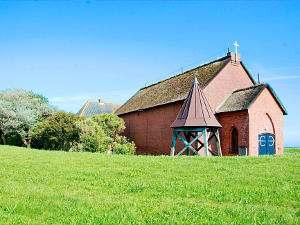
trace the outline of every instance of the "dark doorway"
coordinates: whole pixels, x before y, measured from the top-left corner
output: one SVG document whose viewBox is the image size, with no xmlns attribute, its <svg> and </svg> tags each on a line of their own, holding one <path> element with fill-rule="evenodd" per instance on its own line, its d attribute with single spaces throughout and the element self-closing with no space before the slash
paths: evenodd
<svg viewBox="0 0 300 225">
<path fill-rule="evenodd" d="M 232 132 L 231 136 L 232 134 L 232 144 L 231 153 L 238 153 L 238 132 L 236 128 L 233 128 Z"/>
<path fill-rule="evenodd" d="M 268 133 L 264 133 L 259 135 L 259 155 L 274 155 L 275 143 L 275 135 L 273 134 Z"/>
</svg>

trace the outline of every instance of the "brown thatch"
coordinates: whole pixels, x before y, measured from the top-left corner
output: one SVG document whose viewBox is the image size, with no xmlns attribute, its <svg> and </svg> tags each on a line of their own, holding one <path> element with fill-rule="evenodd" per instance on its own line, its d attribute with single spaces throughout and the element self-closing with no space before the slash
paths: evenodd
<svg viewBox="0 0 300 225">
<path fill-rule="evenodd" d="M 131 112 L 145 109 L 161 105 L 178 101 L 183 100 L 187 97 L 188 94 L 196 73 L 198 73 L 197 78 L 199 82 L 200 87 L 205 87 L 209 81 L 213 79 L 224 66 L 230 61 L 230 57 L 227 56 L 222 58 L 190 70 L 178 75 L 174 76 L 152 85 L 146 87 L 141 89 L 123 105 L 116 111 L 117 115 L 125 114 Z"/>
<path fill-rule="evenodd" d="M 248 109 L 251 105 L 257 98 L 265 88 L 269 88 L 268 89 L 282 110 L 284 114 L 284 115 L 288 115 L 286 110 L 277 96 L 273 90 L 268 84 L 264 83 L 256 85 L 252 86 L 251 86 L 247 88 L 239 89 L 232 92 L 232 93 L 225 101 L 221 106 L 217 108 L 216 113 L 239 111 Z"/>
</svg>

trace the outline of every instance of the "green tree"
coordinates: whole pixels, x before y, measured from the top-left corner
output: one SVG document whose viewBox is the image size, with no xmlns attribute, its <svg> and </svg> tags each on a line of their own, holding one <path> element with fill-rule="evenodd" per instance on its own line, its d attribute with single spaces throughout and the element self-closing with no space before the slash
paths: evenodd
<svg viewBox="0 0 300 225">
<path fill-rule="evenodd" d="M 106 147 L 107 147 L 108 151 L 112 151 L 112 153 L 119 154 L 134 154 L 136 149 L 134 142 L 128 142 L 126 137 L 122 136 L 121 135 L 125 128 L 125 123 L 123 119 L 114 114 L 102 114 L 98 115 L 94 115 L 90 118 L 95 122 L 104 130 L 105 134 L 113 140 L 113 142 L 109 142 Z"/>
<path fill-rule="evenodd" d="M 72 146 L 76 145 L 80 140 L 80 135 L 81 129 L 75 124 L 81 120 L 85 119 L 77 116 L 77 115 L 60 111 L 50 116 L 41 122 L 37 123 L 32 129 L 29 134 L 31 139 L 32 147 L 38 148 L 58 150 L 70 150 Z"/>
<path fill-rule="evenodd" d="M 23 90 L 13 89 L 0 93 L 0 132 L 2 143 L 5 144 L 23 145 L 28 146 L 30 145 L 29 137 L 28 134 L 30 129 L 38 122 L 42 120 L 55 112 L 54 108 L 50 106 L 48 100 L 44 97 L 40 95 L 36 94 L 32 92 L 28 92 Z"/>
<path fill-rule="evenodd" d="M 134 143 L 128 143 L 126 137 L 119 135 L 125 129 L 124 121 L 115 115 L 103 114 L 105 115 L 97 115 L 87 119 L 83 117 L 79 117 L 70 113 L 58 112 L 42 121 L 36 124 L 30 132 L 32 147 L 38 148 L 58 150 L 73 151 L 105 152 L 110 152 L 118 154 L 133 154 L 135 151 L 135 147 Z"/>
<path fill-rule="evenodd" d="M 71 149 L 71 151 L 80 151 L 99 152 L 103 152 L 107 151 L 110 147 L 112 142 L 113 142 L 113 139 L 107 136 L 101 127 L 95 122 L 90 119 L 85 119 L 76 122 L 76 126 L 78 127 L 80 131 L 79 136 L 79 143 L 75 144 Z"/>
<path fill-rule="evenodd" d="M 107 136 L 108 136 L 114 139 L 114 141 L 116 140 L 117 136 L 123 132 L 125 128 L 125 124 L 123 119 L 114 114 L 101 114 L 99 115 L 93 115 L 91 118 L 91 120 L 95 122 L 103 129 Z"/>
</svg>

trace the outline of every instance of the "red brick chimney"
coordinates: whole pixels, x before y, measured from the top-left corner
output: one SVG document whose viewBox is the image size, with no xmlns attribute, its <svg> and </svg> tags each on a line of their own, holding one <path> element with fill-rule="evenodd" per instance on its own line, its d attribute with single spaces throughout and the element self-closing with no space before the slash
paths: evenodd
<svg viewBox="0 0 300 225">
<path fill-rule="evenodd" d="M 229 52 L 228 51 L 227 56 L 230 56 L 231 57 L 231 61 L 234 62 L 240 62 L 240 54 L 237 54 L 237 57 L 236 55 L 235 57 L 236 54 L 234 52 Z"/>
</svg>

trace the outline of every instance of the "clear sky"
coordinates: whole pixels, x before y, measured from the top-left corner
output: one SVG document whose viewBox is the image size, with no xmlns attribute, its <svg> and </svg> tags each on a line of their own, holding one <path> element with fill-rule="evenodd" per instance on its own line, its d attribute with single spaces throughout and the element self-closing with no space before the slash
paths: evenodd
<svg viewBox="0 0 300 225">
<path fill-rule="evenodd" d="M 290 114 L 284 118 L 284 138 L 285 146 L 300 146 L 300 1 L 146 1 L 56 0 L 0 0 L 0 90 L 20 88 L 42 94 L 49 98 L 50 102 L 61 110 L 77 112 L 87 100 L 96 100 L 101 97 L 107 102 L 123 103 L 140 88 L 201 64 L 226 55 L 227 47 L 233 52 L 233 42 L 237 40 L 240 45 L 239 50 L 242 60 L 255 79 L 261 73 L 261 81 L 269 83 L 274 89 Z"/>
</svg>

